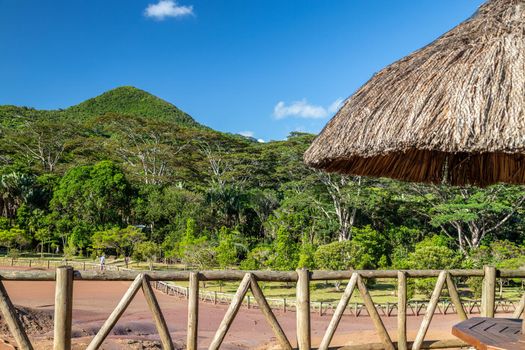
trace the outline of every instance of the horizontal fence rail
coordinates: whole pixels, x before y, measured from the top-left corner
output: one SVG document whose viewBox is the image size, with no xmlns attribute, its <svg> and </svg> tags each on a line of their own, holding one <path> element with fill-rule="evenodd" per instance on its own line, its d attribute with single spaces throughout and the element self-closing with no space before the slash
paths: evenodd
<svg viewBox="0 0 525 350">
<path fill-rule="evenodd" d="M 59 266 L 71 266 L 76 269 L 86 271 L 101 271 L 100 263 L 73 260 L 27 259 L 0 258 L 0 264 L 23 267 L 36 267 L 55 268 Z M 188 299 L 189 288 L 155 280 L 152 286 L 157 290 L 166 294 Z M 217 304 L 229 304 L 235 294 L 212 291 L 199 291 L 199 301 Z M 311 312 L 321 315 L 330 315 L 335 309 L 338 303 L 328 301 L 310 301 Z M 295 300 L 288 298 L 278 298 L 265 298 L 273 309 L 286 311 L 295 311 Z M 407 316 L 419 316 L 425 312 L 429 300 L 412 300 L 407 302 Z M 495 313 L 513 313 L 519 304 L 520 300 L 498 299 L 495 306 Z M 388 302 L 384 303 L 374 303 L 379 313 L 383 316 L 397 316 L 397 303 Z M 445 315 L 458 313 L 454 303 L 448 299 L 440 302 L 437 306 L 436 313 Z M 355 317 L 368 316 L 366 309 L 362 303 L 353 302 L 346 309 L 347 313 Z M 481 300 L 462 301 L 467 314 L 481 314 Z M 449 270 L 453 276 L 464 277 L 465 271 L 473 273 L 469 276 L 483 277 L 483 270 Z M 103 266 L 105 271 L 138 271 L 138 270 L 112 264 L 108 264 Z M 428 271 L 437 277 L 436 270 L 421 270 L 417 271 L 406 271 L 413 277 L 418 277 L 423 273 Z M 504 278 L 520 278 L 516 274 L 516 270 L 503 270 Z M 243 305 L 249 308 L 252 306 L 251 298 L 248 294 L 243 301 Z M 338 275 L 340 271 L 321 271 Z M 322 277 L 316 280 L 323 280 Z"/>
<path fill-rule="evenodd" d="M 258 280 L 266 282 L 297 282 L 297 274 L 293 272 L 267 271 L 215 270 L 199 271 L 199 281 L 241 281 L 246 273 L 252 273 Z M 337 280 L 349 279 L 356 272 L 364 278 L 397 278 L 397 271 L 387 270 L 374 271 L 370 270 L 325 271 L 319 270 L 310 272 L 310 281 Z M 145 271 L 135 270 L 126 270 L 121 267 L 120 271 L 107 270 L 103 271 L 85 271 L 75 270 L 74 280 L 123 281 L 133 281 L 137 276 Z M 27 271 L 3 270 L 1 271 L 3 280 L 50 281 L 55 280 L 55 271 Z M 152 281 L 188 281 L 191 271 L 146 271 Z M 441 271 L 437 270 L 414 270 L 406 271 L 407 277 L 416 278 L 438 277 Z M 447 270 L 452 277 L 484 277 L 483 270 Z M 525 270 L 498 270 L 496 278 L 525 278 Z"/>
<path fill-rule="evenodd" d="M 21 349 L 33 349 L 31 344 L 1 281 L 55 281 L 54 350 L 71 350 L 71 337 L 73 286 L 76 281 L 132 281 L 128 290 L 88 346 L 89 350 L 98 349 L 109 334 L 136 294 L 142 291 L 153 316 L 162 345 L 164 349 L 174 349 L 173 342 L 161 309 L 157 301 L 153 288 L 168 294 L 176 294 L 188 299 L 188 312 L 187 349 L 198 349 L 198 307 L 200 302 L 206 301 L 228 305 L 227 311 L 208 349 L 219 349 L 234 319 L 242 306 L 259 309 L 274 332 L 276 341 L 282 349 L 292 349 L 292 343 L 300 350 L 312 349 L 310 318 L 312 310 L 332 317 L 319 346 L 320 350 L 332 349 L 331 342 L 344 313 L 356 316 L 367 314 L 374 324 L 380 342 L 366 345 L 341 347 L 340 349 L 412 349 L 455 348 L 465 346 L 460 340 L 446 340 L 434 341 L 425 339 L 434 313 L 456 312 L 463 321 L 473 312 L 491 318 L 498 309 L 503 312 L 513 312 L 513 317 L 520 318 L 525 307 L 525 294 L 520 301 L 503 301 L 495 299 L 497 278 L 525 278 L 525 270 L 499 270 L 489 266 L 479 270 L 378 270 L 318 271 L 299 270 L 286 272 L 264 271 L 139 271 L 108 265 L 102 270 L 99 264 L 83 262 L 67 262 L 69 266 L 59 266 L 54 270 L 0 270 L 0 310 L 12 335 Z M 310 285 L 312 280 L 349 280 L 338 304 L 310 301 Z M 388 278 L 397 280 L 398 290 L 398 303 L 375 303 L 365 283 L 366 278 Z M 422 278 L 437 277 L 436 285 L 429 301 L 407 301 L 407 281 L 411 278 Z M 462 302 L 453 277 L 483 277 L 482 296 L 480 301 Z M 296 282 L 296 300 L 266 298 L 258 282 Z M 293 342 L 288 339 L 274 314 L 274 309 L 295 310 L 297 338 Z M 236 294 L 201 292 L 198 284 L 202 281 L 240 281 Z M 411 314 L 424 316 L 414 341 L 407 341 L 406 317 Z M 382 317 L 397 316 L 397 342 L 393 342 L 383 323 Z M 189 281 L 189 287 L 172 286 L 165 281 Z M 362 297 L 363 303 L 349 303 L 354 292 Z M 450 301 L 440 300 L 444 287 L 448 292 Z M 48 261 L 46 268 L 54 267 Z M 11 263 L 16 266 L 15 259 Z"/>
</svg>

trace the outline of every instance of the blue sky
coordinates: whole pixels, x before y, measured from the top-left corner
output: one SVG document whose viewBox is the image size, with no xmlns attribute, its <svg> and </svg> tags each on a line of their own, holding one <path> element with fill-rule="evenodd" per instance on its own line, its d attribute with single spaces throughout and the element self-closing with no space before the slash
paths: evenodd
<svg viewBox="0 0 525 350">
<path fill-rule="evenodd" d="M 347 98 L 376 72 L 388 64 L 425 45 L 473 14 L 483 0 L 249 0 L 57 0 L 0 0 L 0 104 L 13 104 L 45 109 L 65 108 L 118 86 L 132 85 L 150 92 L 171 102 L 194 117 L 199 122 L 222 131 L 249 134 L 265 140 L 282 139 L 291 131 L 318 132 L 333 114 L 341 100 Z"/>
</svg>

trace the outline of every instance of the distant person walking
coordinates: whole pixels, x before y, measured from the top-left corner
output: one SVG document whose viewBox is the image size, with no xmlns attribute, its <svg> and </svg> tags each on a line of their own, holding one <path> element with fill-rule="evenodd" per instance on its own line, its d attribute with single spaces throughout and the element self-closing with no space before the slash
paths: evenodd
<svg viewBox="0 0 525 350">
<path fill-rule="evenodd" d="M 105 267 L 105 254 L 102 254 L 101 258 L 100 256 L 100 270 L 103 271 Z"/>
</svg>

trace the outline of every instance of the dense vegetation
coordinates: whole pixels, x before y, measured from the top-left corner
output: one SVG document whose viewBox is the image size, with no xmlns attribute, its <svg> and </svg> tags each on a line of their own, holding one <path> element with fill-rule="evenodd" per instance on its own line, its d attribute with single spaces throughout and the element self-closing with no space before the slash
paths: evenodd
<svg viewBox="0 0 525 350">
<path fill-rule="evenodd" d="M 220 133 L 200 125 L 176 107 L 145 92 L 131 87 L 122 87 L 65 110 L 39 111 L 27 107 L 0 106 L 0 245 L 13 254 L 18 250 L 57 251 L 66 255 L 96 255 L 102 253 L 120 256 L 132 256 L 145 260 L 163 259 L 178 260 L 200 268 L 239 266 L 248 269 L 268 268 L 286 270 L 303 267 L 331 269 L 364 268 L 431 268 L 478 267 L 488 263 L 514 268 L 524 265 L 524 209 L 525 191 L 523 187 L 498 185 L 484 189 L 410 184 L 384 179 L 330 175 L 305 168 L 301 156 L 313 139 L 311 134 L 291 133 L 287 140 L 262 143 L 237 135 Z"/>
</svg>

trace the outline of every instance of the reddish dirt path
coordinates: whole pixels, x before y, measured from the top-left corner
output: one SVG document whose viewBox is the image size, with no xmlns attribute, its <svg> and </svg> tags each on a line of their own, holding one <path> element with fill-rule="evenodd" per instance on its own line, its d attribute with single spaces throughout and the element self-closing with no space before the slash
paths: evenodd
<svg viewBox="0 0 525 350">
<path fill-rule="evenodd" d="M 75 281 L 74 288 L 73 327 L 75 349 L 85 348 L 92 336 L 112 311 L 129 286 L 130 282 Z M 140 291 L 118 323 L 114 333 L 104 345 L 104 349 L 131 348 L 127 343 L 128 339 L 158 340 L 155 328 L 144 298 Z M 222 349 L 248 349 L 259 348 L 275 339 L 259 310 L 242 308 L 237 316 L 226 338 Z M 54 300 L 54 282 L 8 282 L 4 284 L 14 304 L 52 312 Z M 331 345 L 360 344 L 379 341 L 369 317 L 345 316 L 342 321 Z M 181 345 L 185 344 L 185 334 L 187 314 L 186 300 L 156 292 L 157 297 L 166 318 L 174 341 Z M 199 346 L 204 349 L 208 346 L 226 310 L 226 305 L 214 305 L 207 303 L 200 303 L 199 324 Z M 457 315 L 435 315 L 430 327 L 427 339 L 452 339 L 451 328 L 458 320 Z M 295 339 L 295 313 L 289 312 L 275 311 L 277 318 L 291 341 Z M 330 316 L 320 316 L 312 314 L 312 334 L 314 346 L 318 344 L 330 320 Z M 52 331 L 38 336 L 33 336 L 35 348 L 48 349 L 52 341 Z M 414 339 L 422 317 L 408 317 L 408 337 Z M 394 341 L 396 337 L 396 317 L 386 317 L 382 318 Z"/>
</svg>

